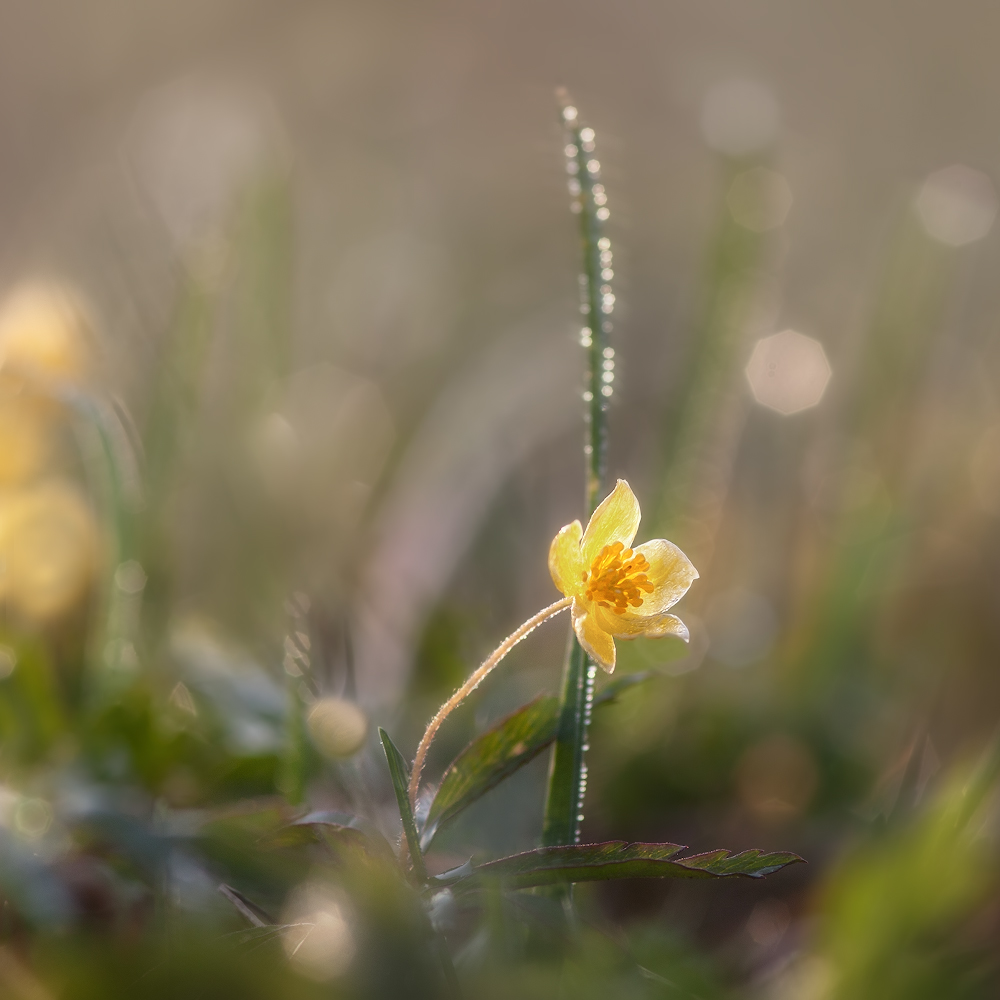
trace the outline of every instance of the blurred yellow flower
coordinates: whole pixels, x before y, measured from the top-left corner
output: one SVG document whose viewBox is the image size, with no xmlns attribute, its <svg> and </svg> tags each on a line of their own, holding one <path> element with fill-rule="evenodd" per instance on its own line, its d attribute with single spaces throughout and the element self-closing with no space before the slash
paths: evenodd
<svg viewBox="0 0 1000 1000">
<path fill-rule="evenodd" d="M 17 286 L 0 304 L 0 375 L 5 381 L 26 380 L 30 383 L 77 382 L 86 374 L 89 358 L 86 314 L 77 298 L 68 290 L 54 283 L 33 282 Z"/>
<path fill-rule="evenodd" d="M 94 516 L 80 492 L 69 483 L 51 481 L 5 495 L 0 503 L 0 594 L 16 612 L 31 622 L 44 623 L 68 611 L 84 596 L 96 569 L 98 553 L 98 530 Z"/>
<path fill-rule="evenodd" d="M 657 538 L 631 548 L 641 517 L 638 501 L 626 481 L 620 479 L 612 492 L 597 508 L 584 532 L 579 519 L 561 529 L 550 546 L 549 567 L 555 586 L 572 601 L 571 611 L 573 627 L 582 647 L 605 671 L 613 672 L 616 660 L 615 638 L 678 636 L 687 641 L 690 635 L 682 620 L 666 612 L 684 595 L 699 574 L 685 554 L 671 542 Z"/>
<path fill-rule="evenodd" d="M 25 398 L 23 394 L 4 392 L 0 387 L 0 486 L 11 486 L 23 483 L 38 474 L 44 466 L 51 452 L 51 421 L 42 408 Z"/>
</svg>

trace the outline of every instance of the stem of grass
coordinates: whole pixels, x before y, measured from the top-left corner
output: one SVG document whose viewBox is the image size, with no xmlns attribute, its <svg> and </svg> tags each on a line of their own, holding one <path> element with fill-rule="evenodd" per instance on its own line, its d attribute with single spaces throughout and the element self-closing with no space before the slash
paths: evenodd
<svg viewBox="0 0 1000 1000">
<path fill-rule="evenodd" d="M 581 335 L 586 361 L 584 384 L 585 420 L 585 502 L 588 515 L 593 513 L 602 495 L 606 469 L 607 413 L 614 377 L 613 350 L 608 346 L 614 300 L 610 285 L 612 275 L 610 242 L 602 235 L 603 223 L 607 218 L 606 197 L 596 156 L 593 130 L 582 125 L 576 109 L 562 93 L 562 119 L 567 135 L 566 155 L 573 212 L 578 215 L 582 259 L 581 288 L 581 311 L 585 319 Z M 579 839 L 586 779 L 585 757 L 596 670 L 572 633 L 562 683 L 559 728 L 552 754 L 543 829 L 543 844 L 547 846 L 576 843 Z"/>
</svg>

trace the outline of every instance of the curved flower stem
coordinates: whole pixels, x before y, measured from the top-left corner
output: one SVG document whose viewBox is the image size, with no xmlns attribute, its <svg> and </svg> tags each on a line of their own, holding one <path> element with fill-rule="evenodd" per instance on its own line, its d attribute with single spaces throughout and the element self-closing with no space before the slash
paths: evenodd
<svg viewBox="0 0 1000 1000">
<path fill-rule="evenodd" d="M 570 607 L 573 598 L 564 597 L 538 612 L 507 637 L 466 681 L 441 707 L 428 725 L 417 749 L 409 783 L 408 791 L 411 807 L 415 807 L 421 775 L 428 750 L 437 732 L 448 715 L 470 694 L 510 651 L 516 645 L 537 627 L 553 616 Z"/>
</svg>

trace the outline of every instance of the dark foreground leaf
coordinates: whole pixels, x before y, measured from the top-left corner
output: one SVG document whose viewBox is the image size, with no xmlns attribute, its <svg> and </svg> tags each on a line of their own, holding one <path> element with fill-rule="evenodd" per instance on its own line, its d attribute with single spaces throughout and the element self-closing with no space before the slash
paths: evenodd
<svg viewBox="0 0 1000 1000">
<path fill-rule="evenodd" d="M 410 854 L 415 876 L 422 882 L 426 881 L 426 870 L 424 866 L 419 839 L 408 795 L 409 770 L 403 757 L 384 730 L 379 727 L 379 733 L 387 761 L 403 826 L 403 830 Z"/>
<path fill-rule="evenodd" d="M 804 861 L 798 855 L 788 852 L 766 854 L 756 849 L 735 854 L 720 850 L 679 859 L 675 856 L 685 850 L 683 846 L 672 844 L 628 843 L 621 840 L 595 844 L 541 848 L 481 865 L 455 883 L 455 890 L 473 889 L 482 878 L 499 879 L 507 888 L 519 889 L 565 882 L 578 882 L 630 878 L 712 878 L 738 875 L 759 878 L 777 871 L 790 864 Z"/>
<path fill-rule="evenodd" d="M 558 700 L 552 695 L 542 695 L 505 718 L 473 741 L 448 767 L 431 805 L 421 835 L 421 849 L 426 850 L 441 826 L 544 750 L 555 738 L 558 716 Z"/>
</svg>

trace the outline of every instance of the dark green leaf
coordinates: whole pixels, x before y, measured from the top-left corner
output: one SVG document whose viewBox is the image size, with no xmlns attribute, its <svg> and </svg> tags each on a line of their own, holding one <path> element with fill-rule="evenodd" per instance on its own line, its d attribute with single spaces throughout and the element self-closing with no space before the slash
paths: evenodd
<svg viewBox="0 0 1000 1000">
<path fill-rule="evenodd" d="M 415 875 L 422 882 L 426 881 L 426 872 L 423 862 L 418 834 L 409 801 L 407 788 L 409 777 L 409 771 L 404 758 L 383 729 L 379 727 L 379 733 L 387 761 L 402 822 L 404 835 L 408 846 Z"/>
<path fill-rule="evenodd" d="M 385 858 L 394 856 L 391 847 L 379 831 L 371 823 L 351 815 L 335 811 L 326 810 L 312 812 L 296 820 L 289 826 L 289 830 L 310 831 L 315 840 L 333 846 L 338 843 L 356 843 L 371 855 Z"/>
<path fill-rule="evenodd" d="M 759 878 L 804 859 L 788 852 L 766 854 L 756 849 L 734 854 L 721 850 L 679 859 L 674 856 L 687 849 L 679 845 L 635 843 L 612 841 L 596 844 L 541 848 L 478 866 L 469 877 L 458 882 L 456 888 L 473 888 L 477 878 L 485 876 L 501 880 L 508 888 L 519 889 L 565 882 L 578 882 L 630 878 L 706 878 L 738 875 Z"/>
<path fill-rule="evenodd" d="M 425 851 L 441 826 L 544 750 L 555 738 L 558 715 L 558 701 L 553 695 L 542 695 L 505 718 L 473 741 L 448 767 L 431 805 L 421 835 L 421 846 Z"/>
<path fill-rule="evenodd" d="M 450 765 L 432 802 L 421 831 L 421 848 L 426 851 L 441 828 L 480 797 L 533 759 L 555 740 L 558 722 L 558 701 L 553 695 L 542 695 L 499 722 L 472 742 Z M 605 686 L 592 702 L 595 708 L 613 703 L 626 690 L 661 674 L 652 670 L 623 675 Z"/>
</svg>

